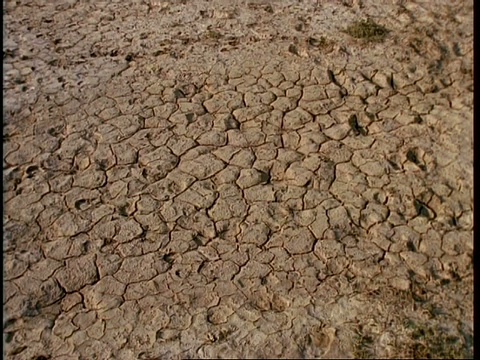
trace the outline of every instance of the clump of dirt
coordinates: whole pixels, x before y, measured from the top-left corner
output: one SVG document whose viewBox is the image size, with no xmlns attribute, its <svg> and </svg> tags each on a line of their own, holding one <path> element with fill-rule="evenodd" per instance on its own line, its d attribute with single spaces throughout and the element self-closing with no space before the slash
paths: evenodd
<svg viewBox="0 0 480 360">
<path fill-rule="evenodd" d="M 307 40 L 308 45 L 319 49 L 322 50 L 329 52 L 333 51 L 334 46 L 335 42 L 326 38 L 327 37 L 321 36 L 320 37 L 320 38 L 309 37 Z"/>
<path fill-rule="evenodd" d="M 386 36 L 389 32 L 385 27 L 376 23 L 370 19 L 365 20 L 356 21 L 349 25 L 344 31 L 344 32 L 357 39 L 362 39 L 367 41 L 371 41 L 380 42 L 384 40 Z"/>
</svg>

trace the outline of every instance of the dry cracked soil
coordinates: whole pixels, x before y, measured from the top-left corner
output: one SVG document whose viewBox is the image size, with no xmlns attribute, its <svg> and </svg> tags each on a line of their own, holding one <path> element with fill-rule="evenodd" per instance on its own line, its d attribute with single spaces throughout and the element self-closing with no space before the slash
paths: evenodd
<svg viewBox="0 0 480 360">
<path fill-rule="evenodd" d="M 4 352 L 8 360 L 77 359 L 275 358 L 470 358 L 473 348 L 473 1 L 466 1 L 272 0 L 78 1 L 4 0 L 3 240 L 4 284 Z"/>
</svg>

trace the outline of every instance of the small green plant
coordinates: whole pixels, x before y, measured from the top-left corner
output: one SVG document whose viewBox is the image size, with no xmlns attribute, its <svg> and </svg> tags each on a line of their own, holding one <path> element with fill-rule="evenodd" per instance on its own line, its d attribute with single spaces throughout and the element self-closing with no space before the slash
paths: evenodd
<svg viewBox="0 0 480 360">
<path fill-rule="evenodd" d="M 366 19 L 368 20 L 356 21 L 349 25 L 344 31 L 344 32 L 357 39 L 362 39 L 368 41 L 372 41 L 379 42 L 384 40 L 389 31 L 383 26 L 376 23 L 370 19 Z"/>
</svg>

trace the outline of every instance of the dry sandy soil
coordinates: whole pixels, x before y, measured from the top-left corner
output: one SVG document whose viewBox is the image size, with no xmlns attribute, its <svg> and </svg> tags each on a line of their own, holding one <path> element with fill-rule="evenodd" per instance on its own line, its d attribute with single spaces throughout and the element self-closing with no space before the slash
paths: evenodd
<svg viewBox="0 0 480 360">
<path fill-rule="evenodd" d="M 473 1 L 192 1 L 80 1 L 20 0 L 4 2 L 4 125 L 3 154 L 4 247 L 4 329 L 5 359 L 98 359 L 414 357 L 473 357 Z"/>
</svg>

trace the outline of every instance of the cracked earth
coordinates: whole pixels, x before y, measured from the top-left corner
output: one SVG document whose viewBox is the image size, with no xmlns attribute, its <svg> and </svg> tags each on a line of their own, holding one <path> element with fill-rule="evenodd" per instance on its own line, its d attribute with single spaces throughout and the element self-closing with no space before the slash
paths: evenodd
<svg viewBox="0 0 480 360">
<path fill-rule="evenodd" d="M 23 0 L 4 2 L 4 128 L 3 132 L 4 270 L 4 342 L 6 359 L 95 359 L 383 357 L 421 357 L 420 349 L 436 357 L 429 330 L 455 348 L 455 357 L 471 357 L 473 345 L 473 1 L 404 2 L 350 1 L 127 1 L 94 2 Z M 354 38 L 343 31 L 350 23 L 369 18 L 389 30 L 383 41 L 370 42 Z"/>
</svg>

